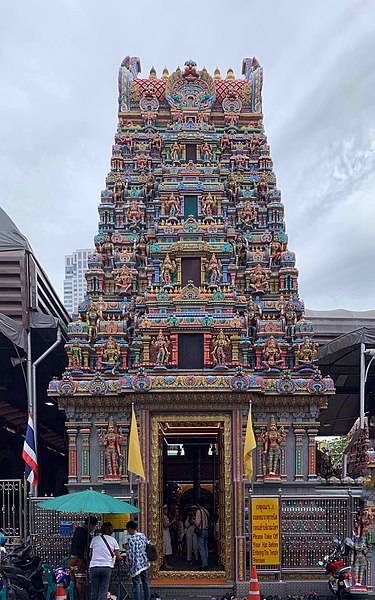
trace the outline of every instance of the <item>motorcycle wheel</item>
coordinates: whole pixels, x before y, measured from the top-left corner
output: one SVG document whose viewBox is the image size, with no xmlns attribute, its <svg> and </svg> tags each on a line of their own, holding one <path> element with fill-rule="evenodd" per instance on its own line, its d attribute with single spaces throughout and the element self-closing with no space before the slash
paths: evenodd
<svg viewBox="0 0 375 600">
<path fill-rule="evenodd" d="M 328 581 L 328 586 L 331 593 L 334 597 L 340 599 L 341 597 L 341 590 L 339 587 L 336 591 L 334 588 L 331 582 L 332 581 Z"/>
<path fill-rule="evenodd" d="M 11 586 L 8 590 L 8 599 L 11 600 L 29 600 L 29 596 L 27 592 L 21 588 L 15 585 L 11 585 Z"/>
</svg>

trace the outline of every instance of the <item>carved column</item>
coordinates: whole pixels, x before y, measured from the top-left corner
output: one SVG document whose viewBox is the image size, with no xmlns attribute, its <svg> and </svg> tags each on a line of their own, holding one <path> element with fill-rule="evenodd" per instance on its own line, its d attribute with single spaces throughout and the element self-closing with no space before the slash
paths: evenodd
<svg viewBox="0 0 375 600">
<path fill-rule="evenodd" d="M 146 365 L 150 364 L 150 345 L 151 337 L 148 333 L 143 336 L 143 359 L 142 363 Z"/>
<path fill-rule="evenodd" d="M 69 454 L 69 468 L 68 483 L 77 483 L 77 436 L 78 428 L 69 425 L 67 429 Z"/>
<path fill-rule="evenodd" d="M 206 334 L 205 332 L 204 337 L 204 366 L 208 366 L 212 364 L 211 356 L 210 352 L 211 338 L 211 334 Z"/>
<path fill-rule="evenodd" d="M 318 433 L 318 429 L 309 428 L 307 431 L 308 435 L 308 480 L 314 480 L 317 478 L 316 469 L 316 443 L 315 438 Z"/>
<path fill-rule="evenodd" d="M 305 430 L 297 425 L 294 429 L 295 437 L 295 481 L 301 481 L 304 479 L 303 472 L 303 441 Z"/>
<path fill-rule="evenodd" d="M 127 462 L 128 456 L 128 442 L 130 427 L 129 421 L 122 421 L 118 422 L 118 426 L 123 436 L 123 440 L 121 446 L 120 469 L 120 477 L 123 482 L 128 482 Z"/>
<path fill-rule="evenodd" d="M 254 426 L 254 433 L 256 438 L 257 450 L 256 454 L 258 458 L 259 469 L 256 473 L 256 481 L 263 481 L 264 477 L 266 474 L 264 467 L 264 454 L 263 456 L 264 445 L 263 441 L 261 437 L 264 428 L 258 426 L 258 427 Z M 255 469 L 256 471 L 256 464 Z"/>
<path fill-rule="evenodd" d="M 284 423 L 282 426 L 285 433 L 285 437 L 284 435 L 280 444 L 280 476 L 282 480 L 286 480 L 287 478 L 286 465 L 286 442 L 288 430 Z"/>
<path fill-rule="evenodd" d="M 96 426 L 98 437 L 99 463 L 98 466 L 98 481 L 103 481 L 105 473 L 105 447 L 103 443 L 102 443 L 100 439 L 100 435 L 103 431 L 103 430 L 105 423 L 101 422 L 102 423 L 95 423 Z"/>
<path fill-rule="evenodd" d="M 90 442 L 91 424 L 84 424 L 84 427 L 81 426 L 80 432 L 82 444 L 82 471 L 81 482 L 84 483 L 90 482 L 91 478 L 90 473 Z"/>
<path fill-rule="evenodd" d="M 232 348 L 232 353 L 231 362 L 235 364 L 239 364 L 238 351 L 238 347 L 240 340 L 240 336 L 236 333 L 235 333 L 231 336 Z"/>
<path fill-rule="evenodd" d="M 170 364 L 174 366 L 178 366 L 178 335 L 176 334 L 172 334 L 171 336 L 170 334 L 171 349 Z"/>
</svg>

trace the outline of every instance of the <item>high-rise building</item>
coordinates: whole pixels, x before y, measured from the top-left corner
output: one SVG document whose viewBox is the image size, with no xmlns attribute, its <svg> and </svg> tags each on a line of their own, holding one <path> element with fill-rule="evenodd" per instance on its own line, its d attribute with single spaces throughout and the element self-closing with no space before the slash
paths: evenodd
<svg viewBox="0 0 375 600">
<path fill-rule="evenodd" d="M 78 249 L 71 254 L 65 256 L 65 267 L 64 290 L 64 303 L 65 307 L 70 314 L 77 313 L 78 304 L 84 299 L 87 287 L 86 283 L 85 274 L 88 263 L 88 256 L 93 253 L 93 249 Z"/>
</svg>

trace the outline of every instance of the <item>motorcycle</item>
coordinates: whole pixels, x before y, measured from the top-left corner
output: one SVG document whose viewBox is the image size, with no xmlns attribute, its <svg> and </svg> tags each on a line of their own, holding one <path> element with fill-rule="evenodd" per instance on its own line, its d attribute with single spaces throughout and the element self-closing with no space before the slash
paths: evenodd
<svg viewBox="0 0 375 600">
<path fill-rule="evenodd" d="M 333 538 L 333 546 L 329 550 L 322 561 L 319 561 L 319 565 L 323 567 L 330 576 L 328 583 L 330 591 L 336 598 L 340 599 L 346 594 L 350 594 L 351 572 L 351 567 L 346 565 L 346 560 L 353 549 L 354 545 L 353 541 L 349 538 L 346 538 L 340 542 L 339 538 Z"/>
<path fill-rule="evenodd" d="M 8 598 L 17 598 L 24 600 L 45 600 L 41 561 L 39 557 L 32 554 L 31 546 L 23 548 L 17 548 L 10 551 L 6 556 L 6 560 L 1 565 L 0 571 L 3 579 L 8 590 Z"/>
</svg>

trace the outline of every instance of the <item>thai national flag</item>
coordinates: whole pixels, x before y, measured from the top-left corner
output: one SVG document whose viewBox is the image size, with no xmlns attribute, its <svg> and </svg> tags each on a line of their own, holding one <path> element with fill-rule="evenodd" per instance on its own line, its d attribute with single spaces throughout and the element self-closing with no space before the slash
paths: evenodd
<svg viewBox="0 0 375 600">
<path fill-rule="evenodd" d="M 25 476 L 28 481 L 34 486 L 36 486 L 38 481 L 38 468 L 36 452 L 35 439 L 34 432 L 32 410 L 29 414 L 28 422 L 24 444 L 23 449 L 22 456 L 25 462 Z"/>
</svg>

